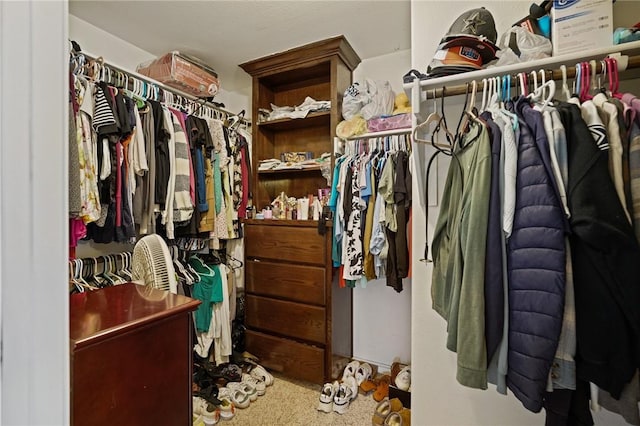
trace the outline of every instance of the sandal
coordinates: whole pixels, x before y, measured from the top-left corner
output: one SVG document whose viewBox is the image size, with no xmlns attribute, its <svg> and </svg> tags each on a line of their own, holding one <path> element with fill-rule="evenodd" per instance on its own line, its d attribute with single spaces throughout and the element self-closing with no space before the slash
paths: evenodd
<svg viewBox="0 0 640 426">
<path fill-rule="evenodd" d="M 378 403 L 375 409 L 374 414 L 372 418 L 372 425 L 383 425 L 386 418 L 389 414 L 391 412 L 389 400 L 388 398 L 384 398 L 383 400 Z"/>
<path fill-rule="evenodd" d="M 390 382 L 391 379 L 389 375 L 385 375 L 380 378 L 379 383 L 373 395 L 374 400 L 378 402 L 382 401 L 386 397 L 388 397 Z"/>
<path fill-rule="evenodd" d="M 375 391 L 377 387 L 377 383 L 370 379 L 366 380 L 360 384 L 359 388 L 361 393 L 365 395 L 369 395 L 371 392 Z"/>
<path fill-rule="evenodd" d="M 403 426 L 403 419 L 398 412 L 392 412 L 385 418 L 384 422 L 384 426 Z"/>
<path fill-rule="evenodd" d="M 211 364 L 205 364 L 202 366 L 206 371 L 209 376 L 214 379 L 223 379 L 229 382 L 237 382 L 241 380 L 242 370 L 237 365 L 233 364 L 222 364 L 218 366 L 215 366 Z"/>
</svg>

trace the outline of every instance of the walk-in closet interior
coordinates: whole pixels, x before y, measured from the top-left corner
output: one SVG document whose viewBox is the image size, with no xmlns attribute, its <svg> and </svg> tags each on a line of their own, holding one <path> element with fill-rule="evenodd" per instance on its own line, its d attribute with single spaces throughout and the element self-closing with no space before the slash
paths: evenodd
<svg viewBox="0 0 640 426">
<path fill-rule="evenodd" d="M 179 1 L 36 1 L 0 2 L 0 314 L 2 335 L 0 423 L 10 425 L 404 425 L 640 425 L 640 159 L 640 1 L 602 0 Z M 579 35 L 560 39 L 560 25 L 581 18 Z M 595 30 L 616 34 L 611 43 L 589 42 Z"/>
</svg>

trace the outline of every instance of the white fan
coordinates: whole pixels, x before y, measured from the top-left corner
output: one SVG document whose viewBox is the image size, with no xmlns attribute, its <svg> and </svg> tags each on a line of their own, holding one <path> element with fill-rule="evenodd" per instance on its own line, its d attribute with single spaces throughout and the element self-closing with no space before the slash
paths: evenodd
<svg viewBox="0 0 640 426">
<path fill-rule="evenodd" d="M 152 234 L 144 237 L 139 240 L 134 247 L 132 259 L 132 275 L 135 282 L 158 289 L 165 290 L 169 290 L 172 294 L 177 294 L 177 283 L 175 271 L 169 250 L 164 240 L 158 234 Z"/>
</svg>

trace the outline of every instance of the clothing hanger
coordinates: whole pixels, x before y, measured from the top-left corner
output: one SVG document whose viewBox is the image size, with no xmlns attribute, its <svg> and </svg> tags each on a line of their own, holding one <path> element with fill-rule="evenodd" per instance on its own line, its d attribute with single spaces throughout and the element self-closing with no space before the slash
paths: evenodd
<svg viewBox="0 0 640 426">
<path fill-rule="evenodd" d="M 434 87 L 432 98 L 434 102 L 433 110 L 425 120 L 414 128 L 412 132 L 412 137 L 415 142 L 420 143 L 427 143 L 434 144 L 433 135 L 440 129 L 440 125 L 442 120 L 442 116 L 438 113 L 437 108 L 436 91 Z M 423 139 L 418 136 L 419 131 L 423 132 L 431 135 L 431 140 Z M 430 130 L 430 125 L 436 124 L 434 131 Z M 448 131 L 445 126 L 445 131 L 449 132 Z"/>
<path fill-rule="evenodd" d="M 532 77 L 533 89 L 531 92 L 535 92 L 538 88 L 538 76 L 536 71 L 531 71 L 530 76 Z"/>
<path fill-rule="evenodd" d="M 215 272 L 201 259 L 198 256 L 194 255 L 190 257 L 189 262 L 194 268 L 198 267 L 202 270 L 194 269 L 194 271 L 200 276 L 214 276 Z"/>
<path fill-rule="evenodd" d="M 488 79 L 486 78 L 485 77 L 482 81 L 482 99 L 481 106 L 480 110 L 483 111 L 485 110 L 487 100 L 488 84 L 487 85 Z"/>
<path fill-rule="evenodd" d="M 613 86 L 611 89 L 611 96 L 618 99 L 622 99 L 622 93 L 619 92 L 619 83 L 618 64 L 616 58 L 606 58 L 610 65 L 609 69 L 610 79 L 611 77 L 613 82 Z"/>
<path fill-rule="evenodd" d="M 562 93 L 565 97 L 565 101 L 569 100 L 571 97 L 571 92 L 569 89 L 567 82 L 567 70 L 566 65 L 562 64 L 560 68 L 562 75 Z"/>
<path fill-rule="evenodd" d="M 518 79 L 520 88 L 520 92 L 521 96 L 525 96 L 525 98 L 528 94 L 528 92 L 526 82 L 526 73 L 522 72 L 521 72 L 517 74 Z"/>
<path fill-rule="evenodd" d="M 465 97 L 465 103 L 463 107 L 463 111 L 458 122 L 455 135 L 454 144 L 456 144 L 460 147 L 463 147 L 462 143 L 463 137 L 468 131 L 470 122 L 477 122 L 478 118 L 472 110 L 475 99 L 475 89 L 477 89 L 477 84 L 475 80 L 471 83 L 467 83 Z M 479 133 L 471 139 L 466 141 L 466 145 L 470 145 L 481 134 Z M 473 87 L 472 94 L 470 94 L 470 88 Z"/>
<path fill-rule="evenodd" d="M 580 81 L 581 75 L 581 67 L 579 63 L 578 62 L 575 66 L 575 74 L 573 86 L 573 93 L 579 96 L 581 84 L 581 79 Z"/>
</svg>

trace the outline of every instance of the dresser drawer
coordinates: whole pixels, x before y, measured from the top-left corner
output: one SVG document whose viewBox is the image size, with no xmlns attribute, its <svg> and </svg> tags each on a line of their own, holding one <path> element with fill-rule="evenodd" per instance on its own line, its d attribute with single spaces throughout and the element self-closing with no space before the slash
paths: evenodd
<svg viewBox="0 0 640 426">
<path fill-rule="evenodd" d="M 325 305 L 325 269 L 320 267 L 288 264 L 277 263 L 259 260 L 249 260 L 246 262 L 245 281 L 246 291 L 250 293 L 289 299 L 295 301 L 320 305 Z"/>
<path fill-rule="evenodd" d="M 325 266 L 326 257 L 325 237 L 318 234 L 317 229 L 312 227 L 283 226 L 267 225 L 246 225 L 245 230 L 245 253 L 247 258 L 253 258 L 270 259 L 278 261 L 312 264 Z"/>
<path fill-rule="evenodd" d="M 259 296 L 246 295 L 246 323 L 248 327 L 256 328 L 273 332 L 286 336 L 314 342 L 324 345 L 326 337 L 325 312 L 324 308 L 286 301 L 277 300 Z"/>
<path fill-rule="evenodd" d="M 288 339 L 272 336 L 247 329 L 245 337 L 247 350 L 252 354 L 256 355 L 260 360 L 260 364 L 267 368 L 287 375 L 288 376 L 320 384 L 324 383 L 324 374 L 325 368 L 324 361 L 325 353 L 323 349 L 313 346 L 292 341 Z"/>
</svg>

